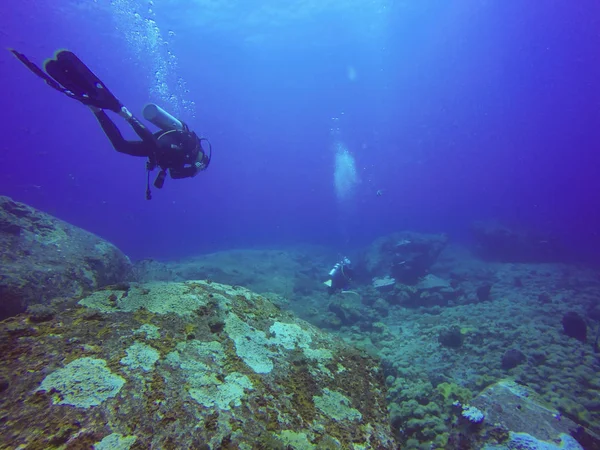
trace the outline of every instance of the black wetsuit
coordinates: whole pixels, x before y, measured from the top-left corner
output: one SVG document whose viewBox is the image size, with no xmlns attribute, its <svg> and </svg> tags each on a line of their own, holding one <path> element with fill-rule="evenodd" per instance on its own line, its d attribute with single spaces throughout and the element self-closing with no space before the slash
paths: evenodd
<svg viewBox="0 0 600 450">
<path fill-rule="evenodd" d="M 142 141 L 130 141 L 125 139 L 116 125 L 103 110 L 93 112 L 116 151 L 129 155 L 149 158 L 149 164 L 151 168 L 158 166 L 164 171 L 168 170 L 171 178 L 176 179 L 191 177 L 195 176 L 202 168 L 197 167 L 198 155 L 201 147 L 195 143 L 197 139 L 193 133 L 176 131 L 170 132 L 160 131 L 154 134 L 133 116 L 128 122 Z M 174 133 L 174 139 L 162 139 L 169 133 Z M 176 142 L 181 144 L 182 140 L 186 144 L 174 148 L 171 144 Z"/>
<path fill-rule="evenodd" d="M 152 170 L 158 166 L 162 169 L 154 185 L 161 188 L 168 169 L 171 178 L 183 178 L 195 176 L 198 172 L 207 168 L 212 154 L 206 155 L 203 151 L 200 138 L 186 127 L 182 131 L 176 130 L 160 131 L 153 134 L 138 120 L 131 115 L 127 120 L 142 141 L 129 141 L 124 139 L 119 129 L 103 110 L 109 110 L 117 113 L 128 112 L 121 103 L 95 74 L 72 52 L 65 50 L 57 52 L 54 58 L 44 62 L 44 71 L 23 54 L 15 50 L 11 50 L 15 57 L 36 75 L 43 79 L 48 85 L 71 98 L 91 107 L 102 128 L 116 150 L 121 153 L 149 158 L 147 169 Z M 146 197 L 150 198 L 149 186 Z"/>
<path fill-rule="evenodd" d="M 346 264 L 342 264 L 342 266 L 334 274 L 331 279 L 331 285 L 328 290 L 328 292 L 330 295 L 340 290 L 343 290 L 348 288 L 352 279 L 354 276 L 354 271 L 351 266 Z"/>
</svg>

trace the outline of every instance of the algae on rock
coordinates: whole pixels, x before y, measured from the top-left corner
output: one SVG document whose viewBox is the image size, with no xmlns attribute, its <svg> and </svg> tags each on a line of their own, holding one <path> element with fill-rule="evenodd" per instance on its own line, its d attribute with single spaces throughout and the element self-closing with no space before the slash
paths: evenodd
<svg viewBox="0 0 600 450">
<path fill-rule="evenodd" d="M 385 388 L 378 362 L 279 308 L 261 296 L 247 290 L 203 281 L 182 283 L 132 284 L 127 291 L 107 289 L 98 291 L 81 300 L 76 308 L 67 308 L 45 323 L 33 324 L 20 315 L 0 325 L 0 366 L 10 385 L 0 400 L 0 409 L 6 421 L 0 431 L 0 440 L 5 443 L 48 448 L 60 441 L 70 445 L 99 448 L 136 446 L 142 448 L 215 448 L 275 448 L 350 448 L 396 448 L 390 428 L 384 395 Z"/>
</svg>

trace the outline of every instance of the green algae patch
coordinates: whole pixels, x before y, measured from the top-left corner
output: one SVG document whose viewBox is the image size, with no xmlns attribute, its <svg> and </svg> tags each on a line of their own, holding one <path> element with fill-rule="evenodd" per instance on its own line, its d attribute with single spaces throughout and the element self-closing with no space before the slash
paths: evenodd
<svg viewBox="0 0 600 450">
<path fill-rule="evenodd" d="M 349 406 L 350 400 L 341 393 L 324 388 L 322 396 L 314 396 L 313 399 L 315 405 L 322 413 L 335 420 L 340 421 L 347 420 L 358 421 L 362 419 L 362 414 L 357 410 Z"/>
<path fill-rule="evenodd" d="M 114 433 L 109 435 L 104 438 L 99 442 L 93 446 L 93 450 L 129 450 L 136 441 L 138 439 L 134 436 L 124 436 L 118 433 Z"/>
<path fill-rule="evenodd" d="M 182 369 L 189 381 L 194 381 L 196 377 L 202 377 L 221 366 L 224 360 L 224 349 L 221 343 L 217 341 L 205 342 L 197 340 L 190 340 L 192 341 L 178 343 L 175 350 L 167 355 L 166 359 L 167 363 L 173 367 Z"/>
<path fill-rule="evenodd" d="M 308 438 L 307 434 L 302 432 L 296 432 L 292 430 L 284 430 L 276 435 L 286 447 L 288 446 L 295 450 L 309 450 L 317 448 L 314 444 L 312 444 Z"/>
<path fill-rule="evenodd" d="M 455 383 L 442 382 L 436 388 L 438 392 L 444 399 L 445 403 L 449 404 L 453 402 L 458 400 L 462 403 L 468 403 L 472 396 L 471 392 L 468 389 L 458 385 Z"/>
<path fill-rule="evenodd" d="M 168 354 L 166 360 L 172 367 L 180 369 L 190 396 L 199 403 L 208 408 L 216 407 L 222 410 L 228 410 L 232 407 L 240 406 L 242 398 L 246 395 L 246 391 L 250 391 L 254 389 L 252 382 L 247 376 L 240 373 L 234 372 L 224 376 L 222 370 L 226 358 L 224 348 L 218 341 L 204 342 L 195 340 L 179 343 L 175 351 Z"/>
<path fill-rule="evenodd" d="M 298 325 L 293 323 L 289 323 L 275 322 L 269 329 L 272 337 L 269 342 L 282 347 L 288 350 L 292 350 L 297 347 L 305 349 L 309 347 L 312 340 L 311 335 Z"/>
<path fill-rule="evenodd" d="M 323 361 L 332 358 L 332 352 L 326 349 L 312 349 L 310 345 L 312 341 L 311 334 L 295 323 L 274 322 L 269 329 L 269 338 L 265 332 L 254 328 L 242 320 L 235 313 L 229 313 L 225 321 L 225 330 L 233 341 L 235 345 L 236 353 L 255 373 L 263 374 L 270 373 L 274 367 L 273 360 L 294 350 L 300 349 L 307 358 Z"/>
<path fill-rule="evenodd" d="M 150 324 L 143 324 L 140 328 L 134 331 L 135 336 L 136 335 L 141 334 L 145 334 L 146 338 L 149 339 L 160 339 L 160 330 L 157 326 Z"/>
<path fill-rule="evenodd" d="M 125 312 L 132 312 L 143 308 L 150 312 L 161 315 L 172 313 L 182 316 L 188 316 L 198 309 L 207 305 L 206 297 L 191 289 L 188 285 L 180 283 L 172 283 L 157 282 L 146 284 L 142 287 L 132 285 L 128 291 L 106 290 L 97 291 L 79 301 L 80 305 L 106 313 Z"/>
<path fill-rule="evenodd" d="M 308 348 L 304 350 L 304 354 L 307 358 L 321 362 L 333 359 L 333 354 L 330 350 L 321 348 L 313 349 Z"/>
<path fill-rule="evenodd" d="M 112 373 L 107 367 L 105 360 L 86 357 L 78 359 L 48 375 L 42 382 L 37 391 L 58 391 L 59 395 L 53 398 L 53 403 L 63 405 L 70 405 L 82 408 L 88 408 L 99 405 L 109 398 L 116 396 L 125 383 L 125 379 Z"/>
<path fill-rule="evenodd" d="M 160 358 L 160 353 L 152 347 L 143 343 L 137 342 L 125 350 L 128 355 L 120 360 L 121 364 L 128 366 L 131 369 L 136 369 L 140 368 L 147 372 L 153 369 L 156 362 Z"/>
<path fill-rule="evenodd" d="M 271 372 L 274 366 L 271 358 L 276 354 L 268 348 L 269 342 L 265 332 L 255 329 L 242 320 L 235 314 L 230 313 L 225 321 L 225 330 L 234 343 L 237 355 L 255 372 L 261 374 L 265 374 Z"/>
<path fill-rule="evenodd" d="M 377 361 L 365 357 L 340 340 L 277 308 L 263 297 L 245 289 L 204 282 L 132 284 L 127 291 L 108 288 L 84 299 L 83 307 L 58 311 L 55 323 L 61 323 L 61 339 L 49 339 L 43 333 L 22 335 L 0 325 L 0 340 L 10 352 L 0 353 L 0 365 L 9 373 L 18 373 L 20 380 L 4 391 L 7 422 L 0 430 L 0 441 L 29 448 L 61 448 L 66 441 L 75 448 L 230 448 L 351 449 L 364 443 L 374 448 L 396 448 L 385 410 L 385 386 L 379 374 Z M 191 298 L 192 304 L 186 314 L 184 306 Z M 170 299 L 168 295 L 180 296 L 182 300 Z M 63 367 L 51 373 L 48 368 Z"/>
<path fill-rule="evenodd" d="M 215 406 L 223 410 L 229 410 L 231 406 L 237 407 L 241 405 L 241 400 L 245 395 L 245 390 L 253 390 L 253 386 L 249 378 L 243 374 L 233 373 L 225 377 L 223 383 L 215 377 L 206 379 L 206 384 L 200 387 L 190 389 L 190 395 L 195 400 L 206 407 L 211 407 Z"/>
</svg>

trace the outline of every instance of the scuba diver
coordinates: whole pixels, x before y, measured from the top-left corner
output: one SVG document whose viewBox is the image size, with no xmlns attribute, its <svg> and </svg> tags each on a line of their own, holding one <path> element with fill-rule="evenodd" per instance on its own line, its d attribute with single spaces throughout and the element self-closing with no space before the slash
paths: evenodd
<svg viewBox="0 0 600 450">
<path fill-rule="evenodd" d="M 158 127 L 160 131 L 153 133 L 128 110 L 108 89 L 100 79 L 72 52 L 65 50 L 58 51 L 53 59 L 47 60 L 44 64 L 44 70 L 33 63 L 23 54 L 11 49 L 10 51 L 30 70 L 44 80 L 48 85 L 71 98 L 77 100 L 91 109 L 116 151 L 130 155 L 149 158 L 146 164 L 147 174 L 146 199 L 151 200 L 150 181 L 150 172 L 159 166 L 160 170 L 153 185 L 160 190 L 163 186 L 167 171 L 173 179 L 193 177 L 207 168 L 211 161 L 212 147 L 207 139 L 198 137 L 185 123 L 175 118 L 155 104 L 149 104 L 144 107 L 143 114 L 144 118 Z M 124 139 L 119 129 L 104 110 L 113 111 L 126 120 L 142 141 L 129 141 Z M 203 142 L 207 142 L 208 154 L 203 147 Z"/>
<path fill-rule="evenodd" d="M 323 283 L 328 287 L 329 296 L 340 290 L 344 290 L 348 287 L 354 275 L 354 271 L 351 266 L 351 261 L 347 257 L 343 257 L 341 261 L 335 264 L 328 274 L 329 279 Z"/>
</svg>

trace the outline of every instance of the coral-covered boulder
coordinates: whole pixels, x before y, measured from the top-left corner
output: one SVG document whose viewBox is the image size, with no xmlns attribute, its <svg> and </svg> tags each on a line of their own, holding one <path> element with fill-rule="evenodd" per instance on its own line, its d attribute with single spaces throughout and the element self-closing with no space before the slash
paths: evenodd
<svg viewBox="0 0 600 450">
<path fill-rule="evenodd" d="M 0 440 L 6 448 L 66 448 L 297 449 L 324 448 L 357 449 L 398 448 L 390 431 L 385 399 L 385 386 L 379 362 L 286 312 L 250 290 L 204 281 L 177 283 L 128 284 L 95 292 L 75 305 L 66 305 L 50 319 L 37 323 L 19 315 L 0 324 L 0 405 L 1 417 Z"/>
<path fill-rule="evenodd" d="M 447 244 L 447 236 L 439 234 L 424 234 L 409 232 L 399 232 L 375 240 L 369 247 L 361 259 L 361 263 L 370 277 L 380 277 L 389 276 L 394 278 L 397 282 L 407 284 L 415 284 L 428 273 L 430 268 L 436 261 L 440 253 Z"/>
<path fill-rule="evenodd" d="M 557 450 L 564 449 L 579 450 L 597 448 L 600 442 L 591 432 L 542 402 L 532 390 L 511 380 L 503 380 L 488 387 L 469 402 L 471 407 L 477 408 L 484 416 L 483 425 L 475 429 L 455 429 L 455 434 L 450 438 L 451 448 L 477 448 L 540 449 Z"/>
<path fill-rule="evenodd" d="M 128 276 L 131 266 L 129 259 L 113 245 L 92 234 L 26 205 L 0 195 L 0 320 L 24 311 L 31 304 L 47 303 L 55 297 L 75 296 L 102 286 L 121 282 Z"/>
</svg>

